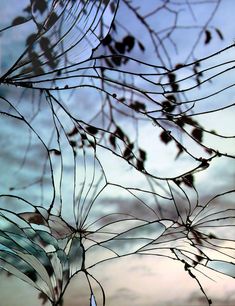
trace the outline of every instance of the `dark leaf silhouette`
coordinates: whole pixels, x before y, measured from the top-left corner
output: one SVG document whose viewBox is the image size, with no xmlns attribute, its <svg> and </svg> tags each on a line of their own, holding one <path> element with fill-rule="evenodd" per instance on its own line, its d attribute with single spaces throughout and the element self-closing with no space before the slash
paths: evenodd
<svg viewBox="0 0 235 306">
<path fill-rule="evenodd" d="M 29 36 L 28 37 L 26 40 L 26 44 L 28 45 L 31 45 L 35 42 L 37 38 L 37 34 L 32 34 Z"/>
<path fill-rule="evenodd" d="M 147 157 L 146 153 L 147 152 L 141 149 L 139 149 L 139 155 L 141 160 L 144 161 L 146 160 L 146 155 Z"/>
<path fill-rule="evenodd" d="M 209 30 L 205 30 L 205 38 L 204 42 L 205 44 L 209 44 L 212 38 L 211 32 Z"/>
<path fill-rule="evenodd" d="M 76 126 L 73 128 L 74 129 L 70 131 L 67 135 L 70 137 L 74 136 L 75 135 L 79 133 L 77 132 L 79 132 L 77 127 Z"/>
<path fill-rule="evenodd" d="M 70 144 L 73 148 L 77 146 L 77 142 L 73 140 L 70 140 L 69 142 Z"/>
<path fill-rule="evenodd" d="M 170 83 L 174 83 L 176 80 L 176 75 L 174 73 L 170 73 L 169 72 L 168 77 Z"/>
<path fill-rule="evenodd" d="M 60 151 L 56 149 L 53 149 L 49 151 L 55 154 L 55 155 L 60 156 L 61 154 L 61 152 Z"/>
<path fill-rule="evenodd" d="M 111 41 L 112 43 L 112 38 L 110 34 L 109 34 L 102 40 L 102 44 L 105 46 L 110 45 Z"/>
<path fill-rule="evenodd" d="M 125 52 L 125 47 L 124 43 L 120 42 L 116 42 L 115 45 L 115 49 L 120 53 L 124 54 Z"/>
<path fill-rule="evenodd" d="M 197 141 L 202 142 L 203 138 L 203 131 L 199 128 L 197 127 L 192 130 L 192 135 Z"/>
<path fill-rule="evenodd" d="M 184 147 L 179 143 L 177 143 L 178 152 L 176 156 L 176 160 L 184 151 Z"/>
<path fill-rule="evenodd" d="M 119 137 L 121 138 L 121 140 L 125 141 L 126 140 L 126 136 L 123 131 L 118 125 L 116 128 L 115 134 Z"/>
<path fill-rule="evenodd" d="M 183 176 L 183 180 L 184 184 L 190 187 L 193 187 L 194 181 L 194 176 L 191 174 L 186 175 L 184 178 Z"/>
<path fill-rule="evenodd" d="M 185 66 L 181 63 L 179 63 L 175 65 L 175 69 L 179 69 L 184 67 Z"/>
<path fill-rule="evenodd" d="M 24 23 L 28 21 L 28 19 L 22 16 L 18 16 L 20 17 L 16 17 L 12 22 L 13 27 L 14 25 L 18 25 Z"/>
<path fill-rule="evenodd" d="M 130 104 L 130 107 L 136 111 L 146 111 L 146 105 L 143 103 L 136 101 L 135 102 Z"/>
<path fill-rule="evenodd" d="M 176 103 L 177 101 L 176 97 L 173 95 L 167 95 L 166 97 L 168 100 L 169 101 L 173 103 Z"/>
<path fill-rule="evenodd" d="M 144 165 L 144 161 L 139 159 L 137 159 L 136 166 L 137 170 L 142 171 L 144 171 L 145 170 Z"/>
<path fill-rule="evenodd" d="M 54 56 L 53 51 L 50 45 L 50 42 L 48 38 L 44 37 L 42 37 L 39 42 L 42 50 L 44 51 L 45 56 L 48 60 L 48 64 L 51 68 L 55 68 L 57 65 L 57 63 L 55 59 L 55 54 Z"/>
<path fill-rule="evenodd" d="M 145 48 L 143 44 L 139 41 L 138 40 L 138 45 L 142 52 L 143 51 L 144 53 L 145 49 Z"/>
<path fill-rule="evenodd" d="M 122 62 L 122 58 L 119 56 L 117 55 L 112 57 L 112 61 L 116 66 L 120 66 Z"/>
<path fill-rule="evenodd" d="M 134 147 L 134 144 L 130 144 L 128 145 L 127 145 L 124 151 L 123 156 L 126 160 L 129 160 L 133 158 L 133 153 L 132 151 Z"/>
<path fill-rule="evenodd" d="M 44 71 L 41 66 L 41 61 L 40 61 L 38 56 L 36 52 L 34 52 L 30 51 L 29 54 L 29 58 L 32 64 L 33 71 L 35 75 L 39 75 L 44 73 Z"/>
<path fill-rule="evenodd" d="M 166 144 L 168 144 L 171 140 L 172 142 L 172 138 L 167 131 L 163 131 L 160 135 L 160 137 L 161 141 L 165 143 Z"/>
<path fill-rule="evenodd" d="M 111 1 L 110 6 L 112 14 L 113 13 L 115 13 L 116 8 L 115 1 Z"/>
<path fill-rule="evenodd" d="M 111 145 L 112 145 L 115 150 L 116 148 L 116 138 L 112 133 L 109 138 L 109 141 Z"/>
<path fill-rule="evenodd" d="M 92 126 L 87 126 L 86 129 L 87 132 L 91 134 L 96 135 L 98 133 L 98 129 L 96 127 Z"/>
<path fill-rule="evenodd" d="M 219 30 L 221 29 L 215 28 L 215 30 L 217 34 L 221 40 L 225 40 L 224 39 L 222 32 Z"/>
<path fill-rule="evenodd" d="M 127 51 L 130 52 L 133 48 L 135 44 L 135 38 L 133 36 L 129 35 L 127 36 L 123 39 L 123 43 L 126 47 Z"/>
<path fill-rule="evenodd" d="M 45 0 L 32 0 L 32 7 L 34 12 L 35 12 L 39 11 L 41 15 L 42 14 L 43 14 L 47 8 L 47 4 Z"/>
<path fill-rule="evenodd" d="M 173 112 L 175 108 L 175 105 L 174 105 L 168 101 L 164 101 L 162 102 L 163 110 L 166 112 Z"/>
<path fill-rule="evenodd" d="M 45 26 L 47 27 L 45 28 L 49 28 L 51 27 L 55 24 L 58 19 L 58 17 L 56 13 L 54 12 L 52 12 L 49 16 L 47 20 Z"/>
</svg>

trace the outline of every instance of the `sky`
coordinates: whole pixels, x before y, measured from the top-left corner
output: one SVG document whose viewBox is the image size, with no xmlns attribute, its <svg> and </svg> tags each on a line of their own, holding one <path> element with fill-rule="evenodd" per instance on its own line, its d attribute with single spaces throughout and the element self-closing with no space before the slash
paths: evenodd
<svg viewBox="0 0 235 306">
<path fill-rule="evenodd" d="M 200 306 L 207 305 L 195 281 L 188 276 L 183 266 L 176 261 L 154 256 L 141 257 L 129 256 L 116 261 L 112 261 L 99 265 L 92 271 L 102 283 L 107 293 L 107 306 L 125 305 L 146 306 L 163 306 L 180 305 Z M 24 153 L 27 148 L 27 143 L 21 141 L 26 131 L 24 126 L 20 125 L 15 128 L 15 121 L 11 121 L 1 118 L 0 127 L 4 136 L 1 140 L 1 168 L 3 174 L 0 179 L 1 187 L 3 191 L 12 183 L 21 184 L 14 175 L 21 166 L 24 159 Z M 152 123 L 142 124 L 139 131 L 140 145 L 148 148 L 149 167 L 159 175 L 173 175 L 183 168 L 188 169 L 192 163 L 184 156 L 175 162 L 175 147 L 170 144 L 166 146 L 157 140 L 154 132 L 155 127 Z M 215 161 L 207 172 L 198 173 L 197 180 L 198 188 L 205 199 L 226 187 L 233 188 L 235 182 L 234 161 L 228 162 L 224 157 L 220 161 Z M 234 4 L 233 0 L 222 0 L 220 8 L 214 17 L 212 24 L 221 29 L 225 40 L 220 40 L 214 29 L 211 43 L 207 45 L 201 44 L 196 50 L 195 56 L 202 57 L 220 49 L 233 42 L 233 12 Z M 0 276 L 0 306 L 23 305 L 30 300 L 31 305 L 41 305 L 36 297 L 37 291 L 13 277 Z M 100 150 L 100 156 L 110 180 L 130 186 L 136 186 L 141 187 L 143 183 L 142 178 L 137 172 L 131 172 L 129 166 L 117 159 L 110 153 L 105 154 Z M 213 280 L 202 277 L 206 291 L 216 306 L 230 306 L 234 304 L 234 282 L 228 278 L 213 272 Z M 12 62 L 22 47 L 22 40 L 29 29 L 24 28 L 15 35 L 13 31 L 9 31 L 8 39 L 1 38 L 1 58 L 2 72 L 6 69 L 7 63 Z M 234 135 L 233 119 L 235 111 L 230 109 L 225 111 L 222 119 L 220 113 L 207 116 L 200 116 L 200 122 L 213 129 L 221 131 L 228 135 Z M 40 158 L 46 153 L 40 148 L 40 144 L 36 138 L 32 140 L 32 154 L 24 166 L 24 184 L 29 184 L 37 175 L 41 168 Z M 179 46 L 177 55 L 169 44 L 170 53 L 175 62 L 180 62 L 186 60 L 191 40 L 194 38 L 194 30 L 181 30 L 176 33 L 174 38 Z M 65 297 L 65 306 L 86 305 L 84 301 L 84 279 L 76 279 L 70 284 L 68 292 Z M 0 4 L 1 18 L 1 23 L 5 25 L 15 16 L 20 15 L 20 8 L 28 1 L 21 2 L 13 0 L 7 1 L 1 0 Z M 97 94 L 82 90 L 71 98 L 71 109 L 77 100 L 86 102 L 86 107 L 81 102 L 77 109 L 73 109 L 74 113 L 84 112 L 84 118 L 97 100 Z M 182 12 L 182 22 L 193 25 L 203 23 L 212 4 L 208 2 L 201 10 L 198 5 L 195 16 L 188 11 Z M 135 27 L 134 18 L 131 14 L 127 16 L 125 12 L 125 7 L 122 5 L 117 16 L 122 24 L 136 32 L 137 37 L 145 39 L 142 27 Z M 46 116 L 48 111 L 42 102 L 42 110 L 36 122 L 37 128 L 43 136 L 47 137 L 50 118 Z M 125 195 L 117 187 L 106 192 L 103 198 L 115 205 L 121 205 L 125 199 Z M 234 140 L 216 140 L 212 137 L 208 137 L 208 143 L 232 154 L 234 150 Z M 172 22 L 172 16 L 163 10 L 157 21 L 153 20 L 154 26 L 163 27 Z M 21 191 L 23 195 L 31 200 L 39 201 L 41 196 L 36 187 L 31 187 Z M 150 61 L 154 60 L 151 48 L 146 37 L 146 50 L 144 54 L 135 49 L 135 56 Z M 234 78 L 233 69 L 224 80 L 223 77 L 208 87 L 208 91 L 228 83 Z M 220 95 L 217 103 L 227 104 L 226 100 L 234 99 L 234 88 Z M 67 194 L 71 194 L 71 187 L 69 183 L 70 176 L 69 159 L 68 160 L 67 178 L 63 187 Z M 25 113 L 29 113 L 36 105 L 27 105 L 27 94 L 24 98 L 23 109 Z M 120 116 L 118 120 L 127 129 L 131 129 L 130 124 Z M 233 50 L 225 54 L 228 60 L 233 60 Z M 17 98 L 15 92 L 5 89 L 10 97 Z M 45 200 L 51 196 L 51 192 L 47 192 Z M 6 136 L 10 138 L 10 142 L 6 142 Z M 65 201 L 69 200 L 69 196 L 65 196 Z M 143 9 L 148 11 L 148 4 Z M 18 292 L 17 296 L 11 293 Z M 141 2 L 137 1 L 137 5 Z M 212 62 L 216 60 L 212 58 Z"/>
</svg>

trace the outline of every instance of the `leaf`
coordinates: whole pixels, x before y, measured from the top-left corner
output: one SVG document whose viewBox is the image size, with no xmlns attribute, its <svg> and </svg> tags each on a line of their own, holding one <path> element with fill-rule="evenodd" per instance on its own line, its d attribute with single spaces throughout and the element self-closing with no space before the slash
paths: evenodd
<svg viewBox="0 0 235 306">
<path fill-rule="evenodd" d="M 182 116 L 174 122 L 181 127 L 182 127 L 186 124 L 193 125 L 193 126 L 198 123 L 195 121 L 190 117 L 184 116 L 184 115 Z"/>
<path fill-rule="evenodd" d="M 170 100 L 170 102 L 174 103 L 178 102 L 177 101 L 176 97 L 172 94 L 171 95 L 167 95 L 166 98 L 168 100 Z"/>
<path fill-rule="evenodd" d="M 124 44 L 120 42 L 116 42 L 115 45 L 115 49 L 120 53 L 124 54 L 125 52 L 125 44 Z"/>
<path fill-rule="evenodd" d="M 213 233 L 209 233 L 208 236 L 209 239 L 217 239 L 217 238 Z"/>
<path fill-rule="evenodd" d="M 122 97 L 118 99 L 118 101 L 124 103 L 126 99 L 124 98 L 126 97 Z"/>
<path fill-rule="evenodd" d="M 183 146 L 179 143 L 177 143 L 178 152 L 175 158 L 176 160 L 184 151 L 184 150 Z"/>
<path fill-rule="evenodd" d="M 113 68 L 114 68 L 113 64 L 111 62 L 108 58 L 105 58 L 105 61 L 108 67 Z"/>
<path fill-rule="evenodd" d="M 144 171 L 145 170 L 144 165 L 144 161 L 139 159 L 137 159 L 136 166 L 137 170 L 142 171 Z"/>
<path fill-rule="evenodd" d="M 213 154 L 213 150 L 210 148 L 205 148 L 205 150 L 207 154 L 212 155 Z"/>
<path fill-rule="evenodd" d="M 117 6 L 115 3 L 115 1 L 112 1 L 110 4 L 111 13 L 114 14 L 116 10 Z"/>
<path fill-rule="evenodd" d="M 178 88 L 179 88 L 179 86 L 176 82 L 175 84 L 176 78 L 176 74 L 171 72 L 172 73 L 168 73 L 168 76 L 169 82 L 173 92 L 177 92 Z"/>
<path fill-rule="evenodd" d="M 29 5 L 22 10 L 27 13 L 31 13 L 31 4 Z"/>
<path fill-rule="evenodd" d="M 145 48 L 143 44 L 139 41 L 138 40 L 138 45 L 141 51 L 144 52 L 145 50 Z"/>
<path fill-rule="evenodd" d="M 69 142 L 70 144 L 73 148 L 77 146 L 77 142 L 73 140 L 70 140 Z"/>
<path fill-rule="evenodd" d="M 96 127 L 89 125 L 91 126 L 87 126 L 86 129 L 87 132 L 93 135 L 96 135 L 98 133 L 98 129 Z"/>
<path fill-rule="evenodd" d="M 47 64 L 52 68 L 56 68 L 58 62 L 54 60 L 55 56 L 51 47 L 50 46 L 50 42 L 48 38 L 46 37 L 42 37 L 40 40 L 40 46 L 41 48 L 44 52 L 45 57 L 48 59 L 48 63 Z"/>
<path fill-rule="evenodd" d="M 134 147 L 134 146 L 133 142 L 132 144 L 127 145 L 124 151 L 123 156 L 126 160 L 131 160 L 129 159 L 133 158 L 133 154 L 132 151 Z"/>
<path fill-rule="evenodd" d="M 179 85 L 176 83 L 171 83 L 171 87 L 173 92 L 177 92 L 179 88 Z"/>
<path fill-rule="evenodd" d="M 29 58 L 31 61 L 33 69 L 34 74 L 36 75 L 40 75 L 44 73 L 44 71 L 41 67 L 41 63 L 38 56 L 36 52 L 31 52 L 30 50 L 29 54 Z"/>
<path fill-rule="evenodd" d="M 224 39 L 222 32 L 217 28 L 215 28 L 215 30 L 217 34 L 221 40 L 225 40 Z"/>
<path fill-rule="evenodd" d="M 21 74 L 27 74 L 32 72 L 33 70 L 34 69 L 30 66 L 28 66 L 26 67 L 21 70 L 20 71 Z"/>
<path fill-rule="evenodd" d="M 176 75 L 173 73 L 168 73 L 168 78 L 170 83 L 174 83 L 176 79 Z"/>
<path fill-rule="evenodd" d="M 194 176 L 191 174 L 189 174 L 185 176 L 184 175 L 183 180 L 184 184 L 190 187 L 193 187 L 194 180 Z"/>
<path fill-rule="evenodd" d="M 135 102 L 130 104 L 130 107 L 136 111 L 142 111 L 140 110 L 145 111 L 146 111 L 146 105 L 143 103 L 136 101 Z"/>
<path fill-rule="evenodd" d="M 199 128 L 197 127 L 192 130 L 191 134 L 197 141 L 202 142 L 203 138 L 203 131 Z"/>
<path fill-rule="evenodd" d="M 168 101 L 164 101 L 162 102 L 163 110 L 166 112 L 170 112 L 174 111 L 175 107 L 175 105 L 174 105 Z"/>
<path fill-rule="evenodd" d="M 37 10 L 38 12 L 39 10 L 40 14 L 43 14 L 47 8 L 47 4 L 45 0 L 35 0 L 31 1 L 34 3 L 32 5 L 34 14 Z"/>
<path fill-rule="evenodd" d="M 40 213 L 32 213 L 32 215 L 28 218 L 28 222 L 31 223 L 37 224 L 40 225 L 45 225 L 46 223 L 43 217 Z"/>
<path fill-rule="evenodd" d="M 45 24 L 45 27 L 48 29 L 54 25 L 58 19 L 58 17 L 56 13 L 54 12 L 52 12 L 47 20 Z"/>
<path fill-rule="evenodd" d="M 207 159 L 202 158 L 200 159 L 201 161 L 200 167 L 204 169 L 208 168 L 210 165 Z"/>
<path fill-rule="evenodd" d="M 139 149 L 139 155 L 141 160 L 144 161 L 146 160 L 146 155 L 147 157 L 146 153 L 147 152 L 141 149 Z"/>
<path fill-rule="evenodd" d="M 211 32 L 209 30 L 205 30 L 205 38 L 204 43 L 206 44 L 210 43 L 210 42 L 212 38 Z"/>
<path fill-rule="evenodd" d="M 117 28 L 115 22 L 113 22 L 111 26 L 111 29 L 115 32 L 117 32 Z"/>
<path fill-rule="evenodd" d="M 15 25 L 13 26 L 17 25 L 22 24 L 28 21 L 28 19 L 22 16 L 18 16 L 20 17 L 16 17 L 12 22 L 12 25 Z"/>
<path fill-rule="evenodd" d="M 115 49 L 114 49 L 112 45 L 109 45 L 108 48 L 113 55 L 116 55 L 117 53 Z"/>
<path fill-rule="evenodd" d="M 27 37 L 26 42 L 27 45 L 29 46 L 33 44 L 36 40 L 37 38 L 37 34 L 35 33 L 33 34 L 31 34 L 31 35 Z"/>
<path fill-rule="evenodd" d="M 61 154 L 62 153 L 58 150 L 56 149 L 52 149 L 49 151 L 55 154 L 55 155 L 60 156 Z"/>
<path fill-rule="evenodd" d="M 112 38 L 110 34 L 108 34 L 102 41 L 102 45 L 105 46 L 109 45 L 112 41 Z"/>
<path fill-rule="evenodd" d="M 77 134 L 78 132 L 78 131 L 77 127 L 74 127 L 72 131 L 68 133 L 67 134 L 68 137 L 71 137 Z"/>
<path fill-rule="evenodd" d="M 179 63 L 175 65 L 175 69 L 179 69 L 184 67 L 184 64 Z"/>
<path fill-rule="evenodd" d="M 40 46 L 43 51 L 47 51 L 49 48 L 50 44 L 50 40 L 46 37 L 43 36 L 40 40 L 40 42 L 39 40 Z"/>
<path fill-rule="evenodd" d="M 122 62 L 122 58 L 120 56 L 116 55 L 115 54 L 112 58 L 112 62 L 117 66 L 120 66 Z"/>
<path fill-rule="evenodd" d="M 121 128 L 118 126 L 117 125 L 115 133 L 118 137 L 119 135 L 119 137 L 121 140 L 125 141 L 125 135 Z"/>
<path fill-rule="evenodd" d="M 115 150 L 116 148 L 116 138 L 112 133 L 109 138 L 109 141 L 111 145 L 112 145 Z"/>
<path fill-rule="evenodd" d="M 88 140 L 87 135 L 84 133 L 80 133 L 80 134 L 82 141 Z"/>
<path fill-rule="evenodd" d="M 130 35 L 126 36 L 123 40 L 123 42 L 126 47 L 128 52 L 129 52 L 133 49 L 135 42 L 135 38 L 133 36 Z"/>
<path fill-rule="evenodd" d="M 172 139 L 172 138 L 167 131 L 163 131 L 160 135 L 160 137 L 161 141 L 165 143 L 166 144 L 168 144 Z"/>
</svg>

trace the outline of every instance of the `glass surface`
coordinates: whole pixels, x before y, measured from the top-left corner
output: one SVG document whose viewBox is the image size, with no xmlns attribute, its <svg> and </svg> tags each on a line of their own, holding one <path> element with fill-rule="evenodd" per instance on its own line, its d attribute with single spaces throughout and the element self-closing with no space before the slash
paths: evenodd
<svg viewBox="0 0 235 306">
<path fill-rule="evenodd" d="M 39 305 L 69 306 L 82 305 L 99 306 L 134 305 L 138 306 L 165 305 L 188 305 L 195 306 L 211 304 L 229 306 L 234 304 L 234 203 L 234 89 L 233 0 L 216 1 L 141 1 L 137 0 L 103 1 L 1 0 L 0 5 L 0 168 L 0 298 L 4 306 Z"/>
</svg>

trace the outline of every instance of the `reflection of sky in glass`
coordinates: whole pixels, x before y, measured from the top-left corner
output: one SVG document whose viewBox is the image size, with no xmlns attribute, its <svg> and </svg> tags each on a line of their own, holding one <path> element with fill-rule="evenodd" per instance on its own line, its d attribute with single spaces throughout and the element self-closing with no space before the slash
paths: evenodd
<svg viewBox="0 0 235 306">
<path fill-rule="evenodd" d="M 184 299 L 186 305 L 200 304 L 200 299 L 197 295 L 198 287 L 184 272 L 182 266 L 169 260 L 151 257 L 141 258 L 130 257 L 122 259 L 118 262 L 113 261 L 95 269 L 96 277 L 102 274 L 103 284 L 107 294 L 108 305 L 130 305 L 133 301 L 134 305 L 162 305 L 166 300 L 170 306 L 172 299 Z M 0 117 L 1 136 L 1 172 L 5 174 L 0 179 L 2 192 L 8 192 L 7 188 L 14 186 L 29 186 L 16 192 L 20 195 L 35 203 L 48 203 L 53 195 L 50 187 L 50 177 L 45 175 L 49 169 L 49 165 L 43 162 L 46 156 L 45 150 L 35 135 L 31 134 L 25 124 L 17 120 Z M 158 129 L 151 123 L 142 124 L 139 131 L 140 141 L 140 147 L 147 147 L 149 160 L 147 167 L 151 167 L 160 176 L 172 176 L 184 167 L 186 170 L 191 167 L 191 161 L 182 156 L 175 163 L 175 147 L 171 144 L 165 146 L 156 139 L 156 135 L 152 137 L 154 129 Z M 228 166 L 226 159 L 222 157 L 220 161 L 215 161 L 207 171 L 199 173 L 197 177 L 199 190 L 206 199 L 215 188 L 219 191 L 226 185 L 231 189 L 234 184 L 234 165 L 232 160 Z M 136 172 L 131 172 L 129 166 L 109 153 L 101 150 L 97 152 L 111 181 L 129 186 L 142 187 L 142 177 Z M 222 48 L 233 39 L 230 28 L 232 0 L 222 2 L 221 7 L 216 16 L 214 22 L 223 32 L 226 39 L 222 42 L 213 31 L 213 39 L 210 45 L 197 48 L 196 53 L 197 57 L 203 56 Z M 90 109 L 94 109 L 94 103 L 98 98 L 98 94 L 86 89 L 74 94 L 69 105 L 73 112 L 81 117 L 89 117 Z M 199 120 L 211 129 L 219 130 L 228 135 L 233 134 L 231 123 L 234 115 L 232 110 L 224 111 L 223 120 L 219 114 L 200 116 Z M 174 37 L 179 47 L 179 51 L 176 56 L 169 42 L 170 55 L 179 62 L 187 59 L 187 47 L 191 45 L 194 29 L 185 31 L 181 29 Z M 50 140 L 51 119 L 48 115 L 49 111 L 47 104 L 42 100 L 40 107 L 40 114 L 32 121 L 37 130 L 46 142 Z M 117 188 L 106 191 L 100 201 L 107 204 L 113 201 L 113 205 L 102 207 L 102 214 L 114 211 L 125 202 L 126 195 Z M 231 283 L 222 276 L 215 275 L 220 286 L 214 285 L 211 280 L 204 279 L 205 285 L 211 296 L 229 295 L 232 289 Z M 6 46 L 3 39 L 1 54 L 10 61 L 17 55 L 22 42 L 21 31 L 17 36 L 10 30 L 11 36 L 10 44 Z M 71 152 L 66 152 L 65 169 L 65 178 L 63 182 L 63 201 L 72 203 L 73 186 L 69 183 L 71 179 L 71 167 L 70 162 Z M 182 14 L 182 22 L 201 24 L 208 10 L 205 6 L 197 11 L 196 16 L 190 16 L 189 12 Z M 78 296 L 77 284 L 83 286 L 82 280 L 72 281 L 70 292 L 67 294 L 66 305 L 76 305 Z M 206 141 L 231 154 L 233 153 L 234 143 L 222 139 L 215 144 L 212 135 Z M 16 288 L 26 288 L 12 278 L 7 278 L 6 281 L 0 283 L 5 300 L 12 290 L 12 283 L 16 283 Z M 227 100 L 232 99 L 234 90 L 230 89 L 227 94 L 221 94 L 216 102 L 212 99 L 210 103 L 213 108 L 218 105 L 225 105 Z M 16 14 L 9 2 L 3 3 L 5 12 L 2 23 L 6 24 Z M 207 87 L 209 93 L 213 88 L 233 80 L 235 72 L 231 71 L 224 81 L 223 76 Z M 23 104 L 18 106 L 29 119 L 37 106 L 27 104 L 27 95 L 25 95 Z M 8 97 L 18 99 L 17 91 L 6 88 L 2 88 L 3 94 Z M 170 22 L 163 11 L 158 21 L 159 25 Z M 65 114 L 61 113 L 61 117 L 67 129 L 71 131 L 71 126 Z M 133 201 L 132 206 L 143 214 L 148 215 L 147 211 Z M 131 131 L 132 127 L 121 115 L 119 119 L 124 126 Z M 146 48 L 145 59 L 151 61 L 152 48 Z M 126 26 L 126 19 L 121 6 L 119 19 Z M 88 177 L 92 178 L 92 158 L 88 163 Z M 100 214 L 101 206 L 97 205 L 93 211 L 93 218 Z M 130 27 L 134 28 L 141 37 L 142 29 L 134 26 L 130 21 Z M 22 140 L 25 134 L 31 137 L 30 143 Z M 28 289 L 22 289 L 22 299 L 28 294 Z M 39 187 L 44 186 L 45 190 L 43 199 Z M 63 216 L 69 220 L 72 216 L 67 214 L 67 209 Z M 231 60 L 233 50 L 225 54 Z M 29 156 L 25 159 L 28 146 L 30 146 Z M 3 72 L 6 68 L 6 63 L 2 61 Z M 190 98 L 197 96 L 199 92 L 195 91 Z M 78 109 L 72 109 L 78 100 Z M 19 299 L 14 301 L 14 305 L 19 305 Z M 55 171 L 55 176 L 59 177 L 60 173 Z M 37 183 L 29 187 L 33 180 Z M 52 143 L 51 148 L 55 147 L 57 143 Z M 203 102 L 199 109 L 203 111 Z M 187 300 L 192 293 L 191 301 Z M 146 41 L 146 46 L 152 45 Z M 6 50 L 12 50 L 8 55 Z M 12 48 L 13 43 L 17 48 Z M 145 10 L 149 10 L 147 4 Z M 221 55 L 221 61 L 225 59 Z M 78 184 L 82 185 L 82 179 Z M 208 8 L 212 4 L 208 3 Z M 140 56 L 140 52 L 136 56 Z"/>
</svg>

